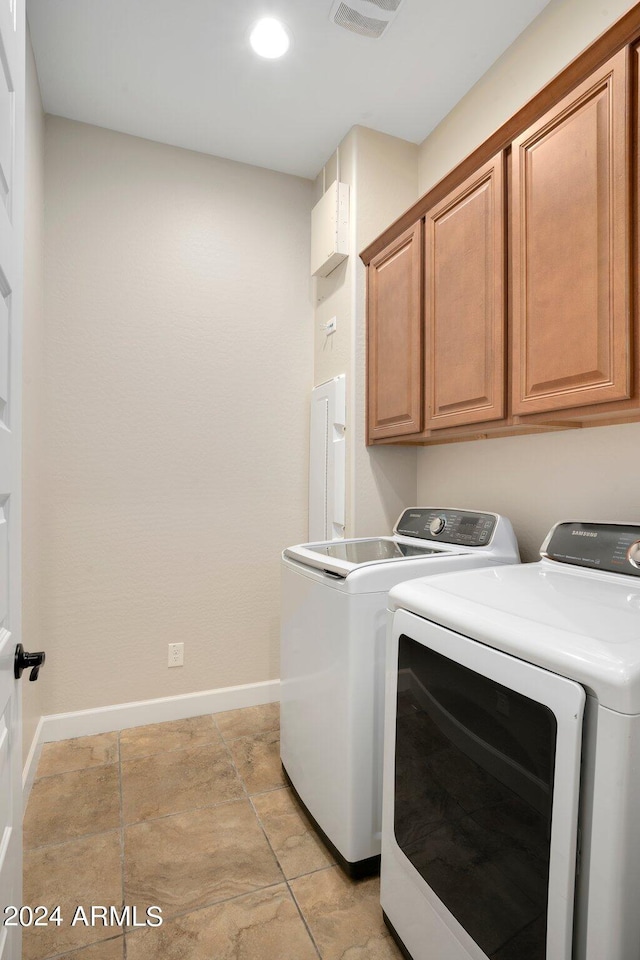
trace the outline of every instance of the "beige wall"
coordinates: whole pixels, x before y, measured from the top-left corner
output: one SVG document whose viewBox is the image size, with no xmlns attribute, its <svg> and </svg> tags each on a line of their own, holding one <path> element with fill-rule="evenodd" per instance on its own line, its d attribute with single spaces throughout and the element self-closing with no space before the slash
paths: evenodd
<svg viewBox="0 0 640 960">
<path fill-rule="evenodd" d="M 418 456 L 418 496 L 420 501 L 482 508 L 504 513 L 512 518 L 525 560 L 535 559 L 542 539 L 553 522 L 566 517 L 640 519 L 636 477 L 640 470 L 640 424 L 541 435 L 461 443 L 421 449 Z M 572 59 L 632 5 L 626 0 L 554 0 L 423 143 L 420 149 L 420 193 L 425 192 L 478 145 Z"/>
<path fill-rule="evenodd" d="M 42 595 L 48 650 L 45 714 L 277 678 L 279 674 L 279 551 L 286 545 L 306 538 L 308 401 L 313 368 L 309 269 L 309 219 L 312 200 L 312 182 L 163 145 L 58 118 L 46 118 L 46 370 L 44 399 L 46 442 L 41 461 L 43 545 L 46 574 Z M 185 667 L 167 669 L 167 643 L 185 641 Z"/>
<path fill-rule="evenodd" d="M 417 198 L 417 168 L 418 150 L 416 145 L 360 126 L 354 126 L 316 179 L 316 200 L 337 176 L 350 186 L 350 257 L 327 277 L 315 283 L 314 379 L 316 384 L 345 372 L 347 377 L 347 536 L 365 536 L 388 533 L 402 509 L 414 502 L 416 494 L 416 452 L 410 449 L 365 448 L 365 292 L 366 272 L 358 253 Z M 335 315 L 337 319 L 337 332 L 327 338 L 324 333 L 325 323 Z"/>
<path fill-rule="evenodd" d="M 41 615 L 42 572 L 40 543 L 42 519 L 41 510 L 39 462 L 43 436 L 44 334 L 43 288 L 44 276 L 44 115 L 31 43 L 28 37 L 26 73 L 26 143 L 24 301 L 23 351 L 23 641 L 26 650 L 39 650 L 47 646 Z M 37 683 L 24 682 L 22 686 L 23 704 L 23 741 L 25 756 L 30 746 L 42 711 L 41 707 L 45 671 Z"/>
</svg>

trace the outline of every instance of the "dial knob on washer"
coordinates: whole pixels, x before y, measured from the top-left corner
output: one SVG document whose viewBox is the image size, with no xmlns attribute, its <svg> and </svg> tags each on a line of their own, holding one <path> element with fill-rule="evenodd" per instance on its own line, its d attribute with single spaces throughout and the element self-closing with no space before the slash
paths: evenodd
<svg viewBox="0 0 640 960">
<path fill-rule="evenodd" d="M 441 533 L 444 529 L 446 525 L 446 518 L 441 516 L 437 516 L 430 523 L 429 529 L 432 535 L 437 535 Z"/>
<path fill-rule="evenodd" d="M 627 552 L 627 558 L 632 565 L 637 568 L 640 568 L 640 540 L 634 542 L 629 548 Z"/>
</svg>

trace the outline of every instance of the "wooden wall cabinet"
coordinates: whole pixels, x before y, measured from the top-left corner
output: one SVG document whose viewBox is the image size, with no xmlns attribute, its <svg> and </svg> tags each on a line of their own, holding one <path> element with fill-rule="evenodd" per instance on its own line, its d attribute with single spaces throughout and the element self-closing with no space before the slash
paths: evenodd
<svg viewBox="0 0 640 960">
<path fill-rule="evenodd" d="M 422 379 L 423 345 L 422 307 L 423 297 L 423 222 L 419 221 L 374 258 L 369 265 L 368 276 L 367 382 L 368 386 L 367 412 L 369 441 L 418 434 L 423 428 L 423 383 Z"/>
<path fill-rule="evenodd" d="M 497 420 L 505 417 L 505 265 L 504 156 L 501 152 L 427 213 L 424 224 L 424 261 L 422 220 L 377 255 L 368 266 L 368 442 L 384 439 L 424 440 L 437 430 Z"/>
<path fill-rule="evenodd" d="M 512 150 L 512 246 L 513 414 L 552 412 L 629 398 L 631 391 L 630 265 L 630 113 L 628 105 L 628 50 L 623 50 L 513 142 Z"/>
<path fill-rule="evenodd" d="M 432 430 L 501 419 L 505 414 L 505 249 L 504 156 L 501 152 L 438 204 L 425 217 L 425 341 L 426 429 Z"/>
<path fill-rule="evenodd" d="M 632 190 L 632 167 L 640 182 L 638 150 L 640 119 L 632 113 L 640 108 L 640 3 L 634 10 L 634 46 L 616 47 L 618 33 L 612 32 L 610 59 L 597 58 L 607 36 L 582 55 L 592 72 L 577 73 L 576 61 L 505 125 L 502 148 L 473 169 L 468 158 L 400 219 L 424 217 L 424 266 L 419 271 L 420 222 L 390 243 L 380 253 L 378 240 L 362 255 L 369 268 L 369 442 L 440 443 L 466 439 L 640 420 L 640 296 L 632 283 L 632 250 L 637 243 L 638 191 Z M 424 355 L 424 363 L 418 373 L 415 362 Z M 495 146 L 500 131 L 487 142 Z"/>
</svg>

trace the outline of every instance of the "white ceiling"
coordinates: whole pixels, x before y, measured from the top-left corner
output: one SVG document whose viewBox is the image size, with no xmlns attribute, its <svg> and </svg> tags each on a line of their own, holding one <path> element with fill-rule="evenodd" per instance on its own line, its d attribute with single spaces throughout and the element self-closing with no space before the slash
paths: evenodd
<svg viewBox="0 0 640 960">
<path fill-rule="evenodd" d="M 406 0 L 381 39 L 372 41 L 338 27 L 328 20 L 332 0 L 28 0 L 28 15 L 46 112 L 158 141 L 306 177 L 314 177 L 353 124 L 360 124 L 420 143 L 549 1 L 539 0 Z M 267 61 L 255 56 L 248 44 L 249 29 L 260 16 L 276 16 L 284 21 L 293 37 L 291 51 L 280 61 Z"/>
</svg>

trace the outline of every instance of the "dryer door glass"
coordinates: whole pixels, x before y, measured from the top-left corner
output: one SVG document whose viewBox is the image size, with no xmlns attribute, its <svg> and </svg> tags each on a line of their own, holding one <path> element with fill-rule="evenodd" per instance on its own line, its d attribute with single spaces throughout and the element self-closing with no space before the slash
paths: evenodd
<svg viewBox="0 0 640 960">
<path fill-rule="evenodd" d="M 404 636 L 400 636 L 396 733 L 394 827 L 397 843 L 427 884 L 486 954 L 496 960 L 545 960 L 552 796 L 557 729 L 555 714 L 546 706 L 500 684 Z"/>
</svg>

